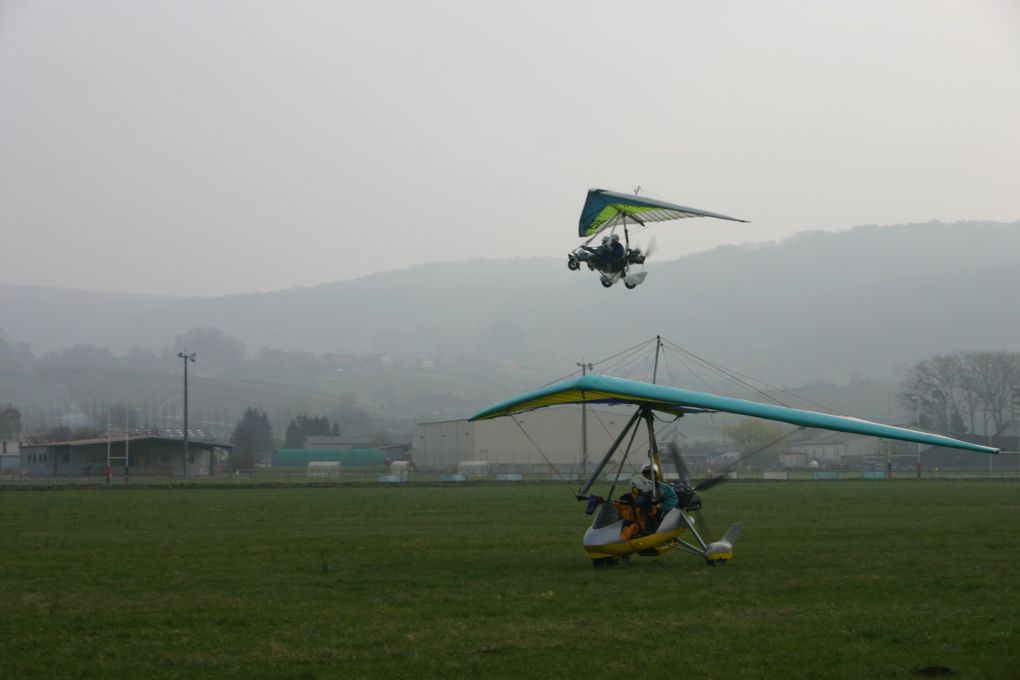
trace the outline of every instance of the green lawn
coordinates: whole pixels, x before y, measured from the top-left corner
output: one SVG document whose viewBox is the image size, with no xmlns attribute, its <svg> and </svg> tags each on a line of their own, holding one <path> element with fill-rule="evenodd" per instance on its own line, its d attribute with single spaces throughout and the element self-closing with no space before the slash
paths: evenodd
<svg viewBox="0 0 1020 680">
<path fill-rule="evenodd" d="M 361 486 L 322 488 L 105 488 L 38 491 L 0 490 L 0 677 L 234 677 L 355 678 L 692 676 L 698 678 L 915 678 L 924 667 L 945 666 L 961 678 L 1017 678 L 1020 666 L 1020 482 L 895 480 L 884 482 L 736 482 L 709 490 L 705 515 L 715 539 L 737 518 L 746 522 L 733 562 L 715 569 L 688 555 L 633 559 L 629 566 L 595 571 L 579 545 L 587 519 L 567 488 L 555 485 Z"/>
</svg>

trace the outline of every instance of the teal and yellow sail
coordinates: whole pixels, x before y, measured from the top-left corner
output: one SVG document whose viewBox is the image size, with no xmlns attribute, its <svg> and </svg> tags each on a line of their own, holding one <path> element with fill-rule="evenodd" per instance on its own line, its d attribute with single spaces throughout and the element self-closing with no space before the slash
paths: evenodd
<svg viewBox="0 0 1020 680">
<path fill-rule="evenodd" d="M 997 449 L 936 434 L 887 425 L 859 419 L 751 401 L 668 386 L 593 374 L 564 381 L 502 401 L 474 415 L 470 420 L 481 420 L 523 412 L 554 405 L 583 403 L 624 404 L 644 406 L 656 411 L 679 415 L 701 412 L 723 412 L 772 420 L 807 427 L 824 429 L 991 454 L 1000 453 Z"/>
</svg>

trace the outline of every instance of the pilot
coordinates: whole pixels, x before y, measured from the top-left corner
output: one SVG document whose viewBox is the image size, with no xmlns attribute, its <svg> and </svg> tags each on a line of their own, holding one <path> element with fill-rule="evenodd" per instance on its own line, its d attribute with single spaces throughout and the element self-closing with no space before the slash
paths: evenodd
<svg viewBox="0 0 1020 680">
<path fill-rule="evenodd" d="M 668 484 L 658 479 L 652 464 L 647 462 L 642 469 L 642 477 L 655 485 L 658 492 L 658 497 L 660 504 L 660 509 L 658 516 L 660 520 L 671 510 L 677 506 L 679 502 L 678 498 L 673 488 Z"/>
</svg>

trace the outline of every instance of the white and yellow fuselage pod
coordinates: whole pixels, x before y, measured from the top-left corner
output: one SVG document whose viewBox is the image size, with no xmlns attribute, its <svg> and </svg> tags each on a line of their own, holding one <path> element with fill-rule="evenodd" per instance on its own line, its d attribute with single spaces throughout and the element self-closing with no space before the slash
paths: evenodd
<svg viewBox="0 0 1020 680">
<path fill-rule="evenodd" d="M 583 544 L 585 550 L 593 560 L 611 558 L 618 558 L 643 551 L 654 550 L 660 553 L 669 550 L 668 544 L 677 539 L 682 534 L 685 527 L 680 509 L 675 508 L 667 513 L 654 533 L 633 537 L 626 537 L 625 523 L 622 518 L 614 520 L 606 515 L 611 513 L 612 506 L 607 503 L 607 509 L 597 513 L 593 522 L 584 535 Z"/>
</svg>

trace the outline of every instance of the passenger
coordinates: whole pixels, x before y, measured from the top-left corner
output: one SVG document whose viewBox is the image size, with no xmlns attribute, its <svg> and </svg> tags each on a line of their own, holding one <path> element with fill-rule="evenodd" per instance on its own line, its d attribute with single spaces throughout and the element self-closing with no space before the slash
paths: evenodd
<svg viewBox="0 0 1020 680">
<path fill-rule="evenodd" d="M 624 521 L 620 536 L 626 540 L 634 537 L 648 534 L 653 532 L 658 523 L 652 493 L 655 487 L 653 483 L 642 475 L 635 475 L 630 479 L 631 491 L 620 496 L 621 511 Z"/>
<path fill-rule="evenodd" d="M 635 475 L 630 479 L 631 492 L 620 496 L 620 502 L 633 508 L 630 519 L 638 525 L 638 535 L 653 533 L 657 528 L 667 513 L 678 505 L 678 497 L 671 486 L 659 481 L 653 481 L 652 476 L 651 465 L 646 465 L 643 469 L 641 475 Z"/>
</svg>

